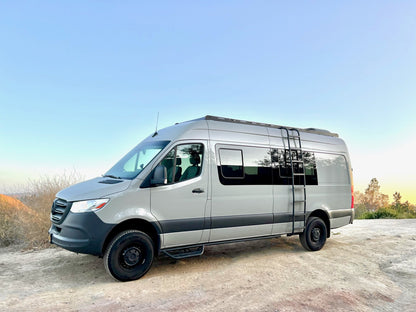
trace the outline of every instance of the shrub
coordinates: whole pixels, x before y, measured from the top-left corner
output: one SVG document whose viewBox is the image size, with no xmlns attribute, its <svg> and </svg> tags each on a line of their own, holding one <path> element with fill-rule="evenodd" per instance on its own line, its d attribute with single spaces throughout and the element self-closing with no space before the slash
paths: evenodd
<svg viewBox="0 0 416 312">
<path fill-rule="evenodd" d="M 370 212 L 364 204 L 356 204 L 354 208 L 355 212 L 355 218 L 358 219 L 366 219 L 368 215 Z"/>
<path fill-rule="evenodd" d="M 25 195 L 21 196 L 21 201 L 11 197 L 3 195 L 3 200 L 0 201 L 0 246 L 6 246 L 12 244 L 24 243 L 25 247 L 30 248 L 36 248 L 49 246 L 49 241 L 48 230 L 51 224 L 50 219 L 50 212 L 52 203 L 58 191 L 75 183 L 80 180 L 80 176 L 75 173 L 52 176 L 44 176 L 37 180 L 31 180 L 23 189 Z"/>
<path fill-rule="evenodd" d="M 416 213 L 412 211 L 407 211 L 403 212 L 398 209 L 393 205 L 392 205 L 388 207 L 379 208 L 378 210 L 374 211 L 365 211 L 361 213 L 360 213 L 359 217 L 356 218 L 360 219 L 397 219 L 416 218 Z"/>
<path fill-rule="evenodd" d="M 381 219 L 385 218 L 390 219 L 394 219 L 398 218 L 398 212 L 393 209 L 392 209 L 389 207 L 385 207 L 379 209 L 374 212 L 370 213 L 369 217 L 367 218 L 372 219 Z"/>
<path fill-rule="evenodd" d="M 37 224 L 40 219 L 38 214 L 18 200 L 8 196 L 0 194 L 0 246 L 4 247 L 13 244 L 21 244 L 29 240 L 33 234 L 33 224 Z"/>
</svg>

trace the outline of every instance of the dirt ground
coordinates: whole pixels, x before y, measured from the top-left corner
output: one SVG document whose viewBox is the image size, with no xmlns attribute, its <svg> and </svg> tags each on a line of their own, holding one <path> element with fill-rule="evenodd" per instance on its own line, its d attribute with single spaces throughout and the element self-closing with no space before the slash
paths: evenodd
<svg viewBox="0 0 416 312">
<path fill-rule="evenodd" d="M 14 251 L 10 248 L 0 248 L 0 311 L 116 311 L 275 311 L 415 311 L 416 301 L 416 220 L 358 220 L 353 224 L 333 231 L 325 247 L 320 252 L 306 252 L 301 246 L 297 236 L 207 247 L 204 256 L 177 261 L 164 257 L 156 259 L 149 273 L 139 280 L 125 283 L 114 281 L 104 270 L 102 259 L 87 255 L 79 255 L 57 248 L 28 252 Z"/>
</svg>

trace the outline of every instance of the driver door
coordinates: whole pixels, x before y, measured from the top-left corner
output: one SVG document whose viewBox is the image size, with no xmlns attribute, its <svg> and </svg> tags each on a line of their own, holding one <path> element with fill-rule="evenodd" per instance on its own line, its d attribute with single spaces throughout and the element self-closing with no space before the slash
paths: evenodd
<svg viewBox="0 0 416 312">
<path fill-rule="evenodd" d="M 159 164 L 165 166 L 168 175 L 167 180 L 167 184 L 154 187 L 151 188 L 151 209 L 152 213 L 158 220 L 161 226 L 162 232 L 162 248 L 174 247 L 181 245 L 188 245 L 197 244 L 201 242 L 204 230 L 209 231 L 209 212 L 207 208 L 208 180 L 208 158 L 206 154 L 207 141 L 199 141 L 197 142 L 189 142 L 179 143 L 170 150 Z"/>
</svg>

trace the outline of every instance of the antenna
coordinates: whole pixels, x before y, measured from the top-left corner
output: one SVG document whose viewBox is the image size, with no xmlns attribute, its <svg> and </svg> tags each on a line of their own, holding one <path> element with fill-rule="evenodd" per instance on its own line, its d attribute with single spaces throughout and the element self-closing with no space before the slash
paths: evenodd
<svg viewBox="0 0 416 312">
<path fill-rule="evenodd" d="M 154 136 L 158 135 L 158 123 L 159 117 L 159 113 L 158 111 L 157 116 L 156 125 L 155 132 L 152 137 L 156 137 Z"/>
</svg>

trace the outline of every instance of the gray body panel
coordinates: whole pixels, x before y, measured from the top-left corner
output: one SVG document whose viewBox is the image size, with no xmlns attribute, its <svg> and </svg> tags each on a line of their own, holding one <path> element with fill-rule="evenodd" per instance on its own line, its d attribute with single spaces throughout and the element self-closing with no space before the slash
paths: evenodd
<svg viewBox="0 0 416 312">
<path fill-rule="evenodd" d="M 129 180 L 123 180 L 115 184 L 99 183 L 104 181 L 111 180 L 108 178 L 98 177 L 71 186 L 71 187 L 64 189 L 57 193 L 56 197 L 64 199 L 70 201 L 78 201 L 94 199 L 101 198 L 117 193 L 121 192 L 127 189 L 132 182 Z"/>
</svg>

